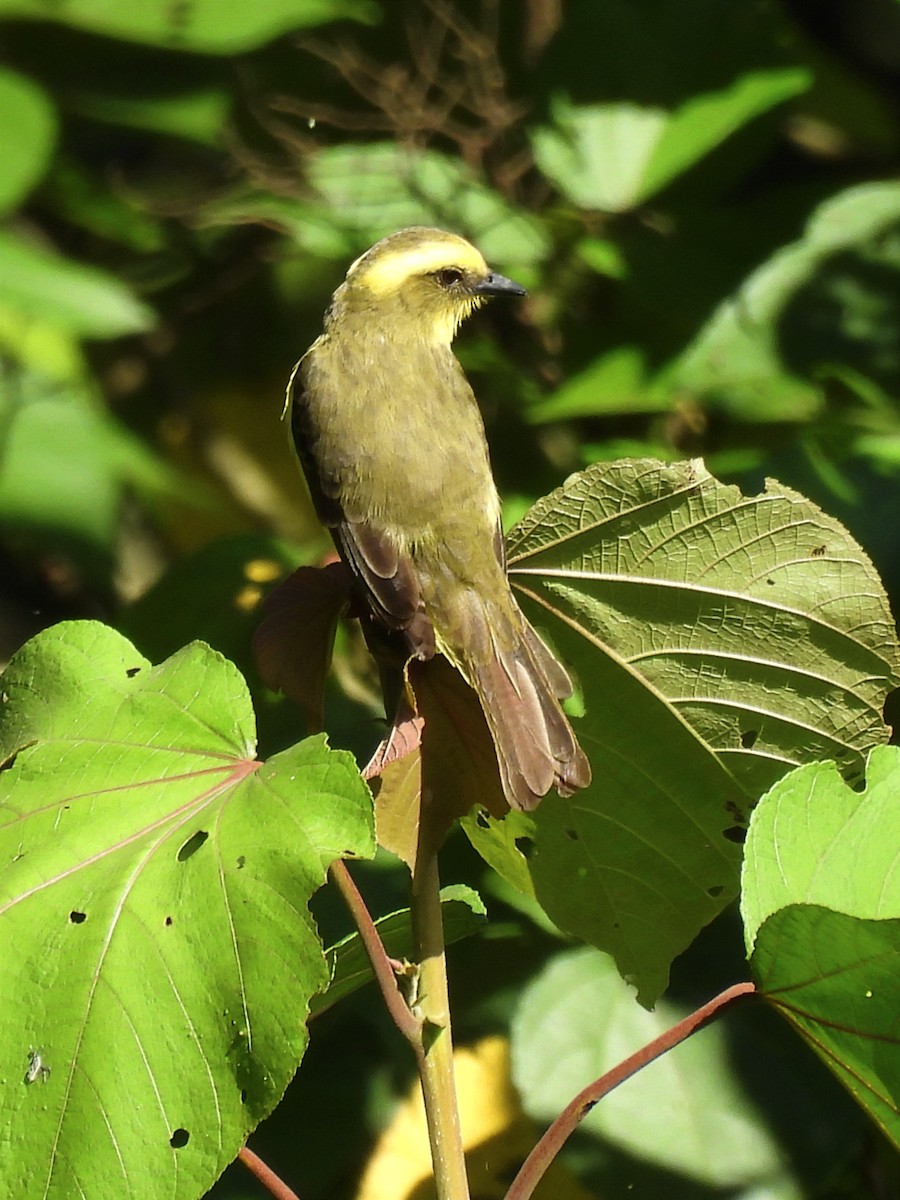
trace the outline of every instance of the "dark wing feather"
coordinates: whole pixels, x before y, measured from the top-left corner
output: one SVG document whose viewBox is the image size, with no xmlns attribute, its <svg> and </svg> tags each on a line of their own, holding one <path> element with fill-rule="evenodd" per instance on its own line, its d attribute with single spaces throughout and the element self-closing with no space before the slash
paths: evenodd
<svg viewBox="0 0 900 1200">
<path fill-rule="evenodd" d="M 300 361 L 292 376 L 288 388 L 292 440 L 305 475 L 316 512 L 321 522 L 330 529 L 338 551 L 353 573 L 373 614 L 389 628 L 405 632 L 411 651 L 425 660 L 435 654 L 435 633 L 423 610 L 419 580 L 412 557 L 401 553 L 393 539 L 382 529 L 366 521 L 347 517 L 341 502 L 341 481 L 338 475 L 325 469 L 322 456 L 318 451 L 316 425 L 311 419 L 307 388 L 307 360 Z"/>
</svg>

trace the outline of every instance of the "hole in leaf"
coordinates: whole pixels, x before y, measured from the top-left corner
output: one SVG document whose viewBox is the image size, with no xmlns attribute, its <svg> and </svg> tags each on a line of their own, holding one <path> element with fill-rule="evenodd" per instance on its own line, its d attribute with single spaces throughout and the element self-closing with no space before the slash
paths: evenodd
<svg viewBox="0 0 900 1200">
<path fill-rule="evenodd" d="M 564 832 L 566 837 L 573 841 L 579 841 L 579 835 L 577 831 L 568 827 Z"/>
<path fill-rule="evenodd" d="M 770 578 L 766 580 L 767 585 L 771 586 L 775 586 L 775 580 Z"/>
<path fill-rule="evenodd" d="M 172 926 L 173 922 L 173 918 L 170 916 L 166 916 L 164 923 L 166 927 Z"/>
<path fill-rule="evenodd" d="M 208 838 L 208 832 L 200 830 L 198 830 L 185 842 L 179 850 L 177 856 L 178 860 L 182 862 L 187 861 L 192 855 L 196 853 Z"/>
<path fill-rule="evenodd" d="M 885 724 L 895 729 L 900 729 L 900 688 L 896 688 L 889 693 L 885 701 L 883 708 L 883 716 Z"/>
<path fill-rule="evenodd" d="M 739 826 L 731 826 L 723 831 L 723 836 L 728 840 L 736 844 L 741 845 L 745 842 L 747 834 L 746 828 Z"/>
<path fill-rule="evenodd" d="M 247 1090 L 244 1088 L 242 1088 L 240 1094 L 240 1100 L 242 1104 L 246 1102 L 247 1096 Z"/>
<path fill-rule="evenodd" d="M 480 829 L 490 829 L 490 821 L 486 812 L 480 809 L 476 815 L 476 823 Z"/>
<path fill-rule="evenodd" d="M 707 894 L 712 898 L 716 898 L 721 895 L 724 889 L 724 885 L 714 885 L 707 888 Z"/>
<path fill-rule="evenodd" d="M 183 1128 L 176 1128 L 168 1141 L 172 1148 L 178 1149 L 182 1148 L 188 1144 L 190 1136 L 189 1132 Z"/>
<path fill-rule="evenodd" d="M 749 749 L 754 745 L 757 740 L 759 735 L 759 730 L 751 730 L 742 731 L 740 738 L 741 744 L 744 748 Z"/>
<path fill-rule="evenodd" d="M 127 678 L 132 678 L 137 675 L 140 671 L 142 667 L 133 667 L 126 669 L 126 674 Z"/>
<path fill-rule="evenodd" d="M 69 919 L 72 924 L 82 924 L 86 919 L 87 913 L 76 910 L 72 910 L 69 915 Z"/>
<path fill-rule="evenodd" d="M 239 855 L 236 861 L 236 869 L 240 870 L 244 868 L 246 860 L 244 855 Z"/>
<path fill-rule="evenodd" d="M 533 841 L 527 837 L 520 837 L 515 839 L 515 846 L 527 861 L 530 857 L 533 850 Z"/>
</svg>

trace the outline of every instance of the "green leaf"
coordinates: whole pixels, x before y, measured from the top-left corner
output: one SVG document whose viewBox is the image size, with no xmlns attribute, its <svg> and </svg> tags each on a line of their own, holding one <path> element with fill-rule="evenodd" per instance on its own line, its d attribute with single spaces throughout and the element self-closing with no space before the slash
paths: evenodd
<svg viewBox="0 0 900 1200">
<path fill-rule="evenodd" d="M 554 125 L 533 131 L 532 140 L 537 166 L 578 208 L 617 212 L 627 211 L 646 201 L 749 121 L 808 88 L 812 77 L 802 68 L 750 71 L 721 91 L 694 96 L 674 111 L 640 106 L 626 102 L 577 107 L 559 98 L 553 108 Z"/>
<path fill-rule="evenodd" d="M 806 68 L 788 68 L 751 71 L 741 76 L 729 87 L 717 92 L 693 96 L 673 112 L 647 163 L 642 182 L 642 199 L 656 193 L 746 124 L 773 108 L 806 91 L 812 83 L 812 74 Z"/>
<path fill-rule="evenodd" d="M 790 306 L 801 290 L 812 285 L 828 263 L 842 255 L 863 253 L 868 245 L 881 239 L 900 223 L 900 182 L 863 184 L 838 194 L 815 211 L 801 239 L 777 252 L 769 261 L 755 271 L 732 297 L 723 302 L 690 346 L 664 373 L 663 381 L 671 391 L 686 391 L 717 400 L 737 417 L 750 421 L 808 420 L 823 403 L 821 385 L 792 371 L 783 359 L 784 323 Z M 821 321 L 838 297 L 807 301 Z M 826 353 L 835 354 L 834 344 Z"/>
<path fill-rule="evenodd" d="M 726 1035 L 721 1025 L 712 1025 L 687 1040 L 605 1096 L 579 1124 L 580 1135 L 601 1139 L 644 1161 L 654 1163 L 712 1187 L 732 1188 L 767 1179 L 779 1172 L 782 1157 L 779 1142 L 760 1116 L 753 1098 L 746 1095 L 730 1069 Z M 611 959 L 585 948 L 559 954 L 526 989 L 512 1025 L 513 1078 L 528 1114 L 547 1123 L 583 1088 L 688 1015 L 686 1011 L 662 1000 L 651 1014 L 635 1004 L 633 991 L 621 980 Z"/>
<path fill-rule="evenodd" d="M 53 20 L 105 36 L 208 54 L 235 54 L 261 45 L 284 33 L 336 20 L 351 19 L 373 23 L 378 19 L 380 8 L 370 0 L 266 0 L 266 4 L 236 4 L 228 0 L 195 0 L 181 7 L 152 4 L 112 4 L 107 0 L 71 0 L 61 9 L 49 7 L 41 0 L 0 0 L 0 17 L 36 20 Z"/>
<path fill-rule="evenodd" d="M 0 137 L 0 215 L 12 211 L 46 172 L 53 151 L 56 133 L 56 119 L 50 99 L 44 91 L 28 79 L 5 68 L 0 68 L 0 111 L 3 115 Z"/>
<path fill-rule="evenodd" d="M 110 549 L 116 535 L 124 489 L 132 485 L 137 491 L 183 496 L 187 488 L 174 471 L 90 398 L 83 382 L 81 387 L 56 388 L 45 378 L 25 372 L 14 385 L 0 388 L 0 522 L 7 530 L 18 531 L 53 551 L 71 542 L 77 546 Z"/>
<path fill-rule="evenodd" d="M 868 758 L 864 791 L 856 791 L 845 783 L 833 762 L 816 762 L 793 771 L 778 782 L 761 801 L 751 818 L 742 877 L 742 909 L 748 953 L 753 948 L 759 929 L 768 918 L 783 907 L 798 904 L 821 905 L 860 919 L 900 918 L 900 803 L 900 750 L 894 747 L 875 747 Z"/>
<path fill-rule="evenodd" d="M 210 86 L 194 90 L 162 95 L 118 96 L 107 93 L 80 93 L 72 103 L 72 107 L 81 115 L 97 121 L 194 140 L 204 145 L 219 146 L 231 108 L 231 100 L 224 88 Z"/>
<path fill-rule="evenodd" d="M 892 746 L 874 748 L 869 757 L 864 791 L 853 790 L 843 781 L 833 763 L 817 763 L 797 769 L 776 784 L 760 802 L 750 823 L 743 876 L 742 909 L 748 950 L 753 949 L 751 963 L 762 993 L 799 1031 L 896 1145 L 900 1146 L 900 1024 L 897 1001 L 900 982 L 900 749 Z"/>
<path fill-rule="evenodd" d="M 0 304 L 17 309 L 27 316 L 44 323 L 58 326 L 86 338 L 109 338 L 143 331 L 154 324 L 154 316 L 151 310 L 136 299 L 132 292 L 110 275 L 96 268 L 57 256 L 10 233 L 0 231 Z"/>
<path fill-rule="evenodd" d="M 306 905 L 339 855 L 372 854 L 371 799 L 349 754 L 328 751 L 323 738 L 310 739 L 263 763 L 254 758 L 254 723 L 244 682 L 230 663 L 198 643 L 153 668 L 117 633 L 91 622 L 53 627 L 25 646 L 7 669 L 0 720 L 0 932 L 0 1052 L 7 1069 L 0 1110 L 5 1135 L 0 1150 L 0 1174 L 11 1194 L 66 1198 L 76 1194 L 118 1198 L 139 1179 L 141 1196 L 194 1198 L 208 1189 L 244 1142 L 249 1131 L 278 1104 L 303 1052 L 308 1001 L 328 983 L 327 965 Z M 51 1074 L 28 1083 L 29 1052 L 36 1051 Z"/>
<path fill-rule="evenodd" d="M 766 998 L 800 1033 L 899 1150 L 900 1146 L 900 1021 L 897 998 L 900 993 L 900 919 L 862 920 L 821 906 L 800 904 L 785 906 L 767 919 L 759 931 L 750 964 Z"/>
<path fill-rule="evenodd" d="M 369 960 L 358 933 L 353 933 L 329 948 L 327 954 L 332 976 L 328 992 L 312 1000 L 311 1015 L 323 1011 L 371 981 L 373 976 Z M 483 928 L 487 916 L 485 906 L 476 892 L 465 885 L 451 885 L 441 889 L 441 905 L 444 939 L 447 945 L 479 932 Z M 413 959 L 414 952 L 409 910 L 403 909 L 379 918 L 375 923 L 381 940 L 389 956 L 400 961 Z"/>
<path fill-rule="evenodd" d="M 510 578 L 529 615 L 576 673 L 586 714 L 575 726 L 593 767 L 594 784 L 568 799 L 551 796 L 534 812 L 534 843 L 527 862 L 538 900 L 558 927 L 613 954 L 623 974 L 637 983 L 642 1002 L 651 1003 L 664 989 L 669 963 L 735 894 L 746 816 L 757 796 L 794 765 L 833 756 L 845 772 L 861 772 L 865 753 L 887 737 L 880 713 L 887 693 L 900 676 L 900 652 L 885 595 L 870 561 L 839 524 L 787 488 L 771 482 L 760 496 L 747 496 L 714 480 L 699 462 L 665 465 L 649 461 L 627 461 L 591 467 L 537 504 L 508 537 Z"/>
<path fill-rule="evenodd" d="M 647 367 L 644 352 L 637 346 L 620 346 L 601 355 L 586 368 L 574 375 L 550 395 L 529 406 L 526 417 L 534 423 L 575 419 L 586 416 L 605 416 L 665 411 L 671 408 L 671 398 L 667 389 L 655 394 L 647 385 Z"/>
</svg>

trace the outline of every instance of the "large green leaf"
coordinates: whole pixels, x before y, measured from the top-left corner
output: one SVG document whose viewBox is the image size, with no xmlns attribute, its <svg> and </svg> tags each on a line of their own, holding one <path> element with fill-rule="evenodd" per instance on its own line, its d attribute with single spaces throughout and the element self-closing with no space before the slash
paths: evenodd
<svg viewBox="0 0 900 1200">
<path fill-rule="evenodd" d="M 251 49 L 289 31 L 342 19 L 352 19 L 374 22 L 380 9 L 372 0 L 268 0 L 263 4 L 234 3 L 230 0 L 194 0 L 180 7 L 153 3 L 114 3 L 109 0 L 71 0 L 63 7 L 49 6 L 41 0 L 0 0 L 0 18 L 18 17 L 33 20 L 54 20 L 109 37 L 210 54 L 232 54 Z"/>
<path fill-rule="evenodd" d="M 773 482 L 757 497 L 717 483 L 700 463 L 623 462 L 592 466 L 537 504 L 509 536 L 510 578 L 529 614 L 575 671 L 586 715 L 575 724 L 595 773 L 591 787 L 565 800 L 551 795 L 535 813 L 528 866 L 537 897 L 558 927 L 612 953 L 625 977 L 636 980 L 642 1001 L 651 1003 L 664 988 L 670 961 L 735 894 L 746 815 L 759 795 L 793 765 L 832 756 L 849 776 L 861 774 L 867 749 L 886 739 L 880 709 L 900 673 L 900 655 L 887 601 L 872 564 L 843 528 L 803 498 Z M 507 846 L 511 882 L 521 873 L 520 850 Z M 488 850 L 495 864 L 505 845 L 494 838 Z M 484 837 L 478 823 L 466 823 L 476 846 Z"/>
<path fill-rule="evenodd" d="M 896 1144 L 900 1145 L 900 869 L 900 749 L 880 746 L 869 757 L 865 790 L 848 788 L 833 763 L 817 763 L 795 770 L 776 784 L 760 803 L 751 819 L 743 874 L 742 911 L 753 970 L 765 995 L 799 1030 Z"/>
<path fill-rule="evenodd" d="M 537 165 L 568 199 L 581 208 L 615 212 L 626 211 L 644 202 L 753 118 L 807 89 L 810 83 L 810 74 L 800 67 L 749 72 L 721 91 L 694 96 L 673 111 L 639 106 L 628 102 L 576 107 L 561 99 L 554 107 L 554 125 L 533 131 L 532 139 Z"/>
<path fill-rule="evenodd" d="M 196 643 L 153 668 L 117 633 L 92 623 L 58 625 L 22 648 L 6 672 L 0 728 L 0 959 L 0 1049 L 7 1073 L 0 1103 L 0 1173 L 7 1195 L 54 1197 L 195 1197 L 208 1189 L 257 1124 L 280 1100 L 306 1045 L 305 1021 L 311 997 L 329 982 L 325 959 L 306 904 L 339 855 L 368 855 L 374 849 L 370 797 L 349 754 L 329 751 L 322 738 L 310 739 L 263 763 L 254 758 L 254 720 L 243 680 L 227 660 Z"/>
<path fill-rule="evenodd" d="M 44 91 L 28 79 L 6 69 L 0 69 L 0 112 L 2 116 L 2 132 L 0 136 L 0 215 L 14 208 L 40 179 L 49 163 L 55 141 L 56 123 L 51 101 Z"/>
</svg>

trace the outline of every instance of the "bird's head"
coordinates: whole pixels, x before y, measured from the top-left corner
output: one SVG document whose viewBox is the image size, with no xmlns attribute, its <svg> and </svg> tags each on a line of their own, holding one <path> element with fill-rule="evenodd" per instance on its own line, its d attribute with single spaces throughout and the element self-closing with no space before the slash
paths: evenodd
<svg viewBox="0 0 900 1200">
<path fill-rule="evenodd" d="M 411 227 L 390 235 L 374 245 L 351 265 L 344 283 L 335 295 L 336 308 L 364 313 L 368 321 L 381 317 L 404 335 L 425 337 L 429 341 L 450 343 L 461 321 L 488 298 L 497 295 L 525 296 L 525 289 L 504 276 L 490 270 L 480 252 L 466 240 L 452 233 L 425 227 Z"/>
</svg>

